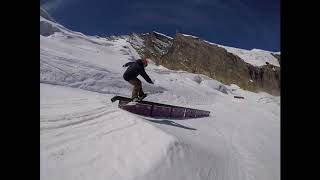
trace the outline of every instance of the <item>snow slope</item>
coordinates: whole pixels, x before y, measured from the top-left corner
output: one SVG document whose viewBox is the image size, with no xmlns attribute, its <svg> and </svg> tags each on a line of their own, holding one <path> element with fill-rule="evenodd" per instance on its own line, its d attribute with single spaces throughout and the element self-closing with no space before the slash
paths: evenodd
<svg viewBox="0 0 320 180">
<path fill-rule="evenodd" d="M 214 43 L 207 41 L 203 41 L 209 44 L 216 45 L 227 50 L 228 52 L 233 54 L 239 57 L 249 64 L 256 66 L 261 66 L 266 65 L 266 62 L 275 66 L 281 67 L 280 66 L 279 61 L 270 53 L 279 54 L 281 53 L 279 52 L 273 52 L 257 49 L 248 50 L 237 48 L 225 46 Z M 185 36 L 189 36 L 194 38 L 199 39 L 198 37 L 190 35 L 184 34 L 183 35 Z"/>
<path fill-rule="evenodd" d="M 247 50 L 236 48 L 219 45 L 219 46 L 224 48 L 229 52 L 234 54 L 238 56 L 246 62 L 255 66 L 261 66 L 266 65 L 266 62 L 275 66 L 281 67 L 280 66 L 279 61 L 271 54 L 272 52 L 262 50 L 258 49 Z"/>
<path fill-rule="evenodd" d="M 63 180 L 83 179 L 134 180 L 158 180 L 162 179 L 181 180 L 213 179 L 228 180 L 280 180 L 280 97 L 275 97 L 265 93 L 258 94 L 242 90 L 235 85 L 226 86 L 217 81 L 202 75 L 193 74 L 181 71 L 173 71 L 161 66 L 151 64 L 145 69 L 155 84 L 151 86 L 142 80 L 145 91 L 150 94 L 145 100 L 202 109 L 211 111 L 211 117 L 183 120 L 155 119 L 132 114 L 118 108 L 116 103 L 111 103 L 109 99 L 115 95 L 130 96 L 132 87 L 122 79 L 122 74 L 125 70 L 121 65 L 138 57 L 136 53 L 125 37 L 113 40 L 91 36 L 69 30 L 58 24 L 49 20 L 44 20 L 58 30 L 49 35 L 40 35 L 40 85 L 41 89 L 40 114 L 40 176 L 42 180 L 58 179 Z M 234 99 L 234 95 L 244 96 L 246 99 Z"/>
</svg>

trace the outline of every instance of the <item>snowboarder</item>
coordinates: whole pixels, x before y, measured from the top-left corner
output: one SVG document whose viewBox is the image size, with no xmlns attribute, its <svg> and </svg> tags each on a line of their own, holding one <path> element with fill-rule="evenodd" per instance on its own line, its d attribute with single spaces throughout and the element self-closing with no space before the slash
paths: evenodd
<svg viewBox="0 0 320 180">
<path fill-rule="evenodd" d="M 145 67 L 148 65 L 148 61 L 146 57 L 145 59 L 139 59 L 134 62 L 129 62 L 123 65 L 123 67 L 128 67 L 124 74 L 123 73 L 123 78 L 127 81 L 132 85 L 133 85 L 132 96 L 132 101 L 136 101 L 134 102 L 141 100 L 146 97 L 146 95 L 143 91 L 142 87 L 141 82 L 137 77 L 139 75 L 141 75 L 148 83 L 153 84 L 152 80 L 150 78 L 146 73 L 145 71 Z"/>
</svg>

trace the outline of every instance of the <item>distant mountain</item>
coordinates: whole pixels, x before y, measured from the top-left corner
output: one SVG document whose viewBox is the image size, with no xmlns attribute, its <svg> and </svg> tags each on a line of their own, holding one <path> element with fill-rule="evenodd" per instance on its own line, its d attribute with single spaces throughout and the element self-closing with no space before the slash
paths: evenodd
<svg viewBox="0 0 320 180">
<path fill-rule="evenodd" d="M 229 47 L 220 45 L 203 40 L 198 37 L 179 33 L 173 38 L 157 32 L 149 32 L 151 33 L 140 34 L 134 33 L 130 35 L 129 41 L 131 44 L 141 56 L 151 57 L 155 62 L 155 63 L 166 67 L 173 70 L 182 70 L 193 73 L 200 73 L 213 78 L 226 84 L 238 84 L 241 88 L 255 92 L 264 91 L 276 95 L 280 95 L 280 52 L 272 52 L 256 49 L 250 50 L 252 51 L 242 49 Z"/>
</svg>

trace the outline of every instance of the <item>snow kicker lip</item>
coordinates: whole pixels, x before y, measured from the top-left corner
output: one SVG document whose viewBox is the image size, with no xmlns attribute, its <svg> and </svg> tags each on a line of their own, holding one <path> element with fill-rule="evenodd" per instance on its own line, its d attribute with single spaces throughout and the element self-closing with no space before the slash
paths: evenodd
<svg viewBox="0 0 320 180">
<path fill-rule="evenodd" d="M 146 101 L 141 101 L 133 105 L 126 105 L 132 100 L 129 98 L 120 96 L 116 96 L 111 99 L 112 102 L 119 100 L 119 102 L 118 107 L 127 111 L 137 114 L 145 116 L 160 118 L 182 119 L 194 118 L 207 117 L 210 115 L 210 111 L 206 111 L 202 110 L 194 109 L 183 107 L 170 105 Z"/>
</svg>

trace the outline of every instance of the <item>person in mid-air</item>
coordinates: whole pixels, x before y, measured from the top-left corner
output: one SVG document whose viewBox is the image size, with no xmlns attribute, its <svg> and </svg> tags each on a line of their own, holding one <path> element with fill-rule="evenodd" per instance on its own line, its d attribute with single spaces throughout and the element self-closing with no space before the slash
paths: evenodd
<svg viewBox="0 0 320 180">
<path fill-rule="evenodd" d="M 147 96 L 148 95 L 144 93 L 142 88 L 141 81 L 136 77 L 139 75 L 141 75 L 148 83 L 153 84 L 152 80 L 150 78 L 145 71 L 145 67 L 148 65 L 148 61 L 147 58 L 143 58 L 145 59 L 139 59 L 133 62 L 129 62 L 123 65 L 123 67 L 128 67 L 124 74 L 123 73 L 123 78 L 127 81 L 132 85 L 133 85 L 132 96 L 132 101 L 137 101 L 141 100 Z"/>
</svg>

